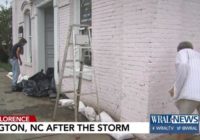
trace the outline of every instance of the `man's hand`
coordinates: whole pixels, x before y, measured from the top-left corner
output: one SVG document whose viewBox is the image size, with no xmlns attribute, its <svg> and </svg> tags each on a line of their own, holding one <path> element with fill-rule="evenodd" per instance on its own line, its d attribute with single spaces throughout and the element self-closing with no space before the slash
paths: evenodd
<svg viewBox="0 0 200 140">
<path fill-rule="evenodd" d="M 17 59 L 19 60 L 19 64 L 22 65 L 22 62 L 20 57 L 21 49 L 19 46 L 17 49 L 16 55 L 17 53 Z"/>
<path fill-rule="evenodd" d="M 22 61 L 20 59 L 19 64 L 22 65 Z"/>
<path fill-rule="evenodd" d="M 167 92 L 169 92 L 171 97 L 175 96 L 174 95 L 174 87 L 173 87 Z"/>
</svg>

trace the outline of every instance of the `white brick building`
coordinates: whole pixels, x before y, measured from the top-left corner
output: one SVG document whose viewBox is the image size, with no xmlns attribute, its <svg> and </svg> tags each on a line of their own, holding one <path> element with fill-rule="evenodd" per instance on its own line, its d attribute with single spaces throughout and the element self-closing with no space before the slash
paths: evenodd
<svg viewBox="0 0 200 140">
<path fill-rule="evenodd" d="M 186 40 L 191 41 L 196 49 L 200 48 L 200 1 L 198 0 L 92 0 L 92 46 L 94 50 L 92 62 L 96 70 L 96 75 L 100 100 L 100 105 L 101 109 L 106 111 L 115 118 L 121 121 L 148 121 L 149 114 L 154 113 L 178 113 L 167 91 L 173 83 L 174 77 L 174 63 L 176 52 L 176 48 L 179 42 Z M 67 32 L 70 24 L 75 23 L 80 23 L 80 0 L 13 0 L 12 4 L 13 8 L 13 39 L 15 44 L 22 35 L 30 42 L 27 45 L 23 59 L 25 62 L 21 68 L 23 74 L 31 75 L 37 72 L 41 69 L 45 69 L 50 66 L 55 68 L 55 78 L 57 79 L 58 75 L 57 71 L 58 65 L 62 60 L 63 51 L 67 36 Z M 95 104 L 94 98 L 82 98 L 88 104 Z M 88 81 L 84 83 L 85 89 L 92 83 Z M 65 87 L 72 85 L 69 80 L 65 85 Z M 18 30 L 23 27 L 23 34 Z"/>
</svg>

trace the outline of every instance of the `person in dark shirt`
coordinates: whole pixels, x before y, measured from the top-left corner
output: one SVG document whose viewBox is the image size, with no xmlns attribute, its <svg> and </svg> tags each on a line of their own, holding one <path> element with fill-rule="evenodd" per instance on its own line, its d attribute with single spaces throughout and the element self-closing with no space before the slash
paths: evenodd
<svg viewBox="0 0 200 140">
<path fill-rule="evenodd" d="M 11 51 L 10 54 L 10 59 L 9 61 L 12 66 L 13 79 L 12 80 L 12 91 L 16 91 L 17 89 L 17 81 L 20 73 L 20 69 L 19 64 L 22 65 L 22 61 L 20 55 L 23 55 L 23 46 L 27 43 L 26 39 L 22 38 L 21 38 L 18 43 L 17 43 L 13 46 L 12 47 L 10 51 Z"/>
</svg>

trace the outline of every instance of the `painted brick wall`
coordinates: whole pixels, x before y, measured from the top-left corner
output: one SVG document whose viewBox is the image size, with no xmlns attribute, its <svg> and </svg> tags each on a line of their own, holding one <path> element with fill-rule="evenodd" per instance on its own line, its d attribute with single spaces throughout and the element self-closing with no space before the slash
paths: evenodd
<svg viewBox="0 0 200 140">
<path fill-rule="evenodd" d="M 94 50 L 94 58 L 93 62 L 96 69 L 96 78 L 98 82 L 99 93 L 100 101 L 100 107 L 116 118 L 120 120 L 120 113 L 122 85 L 122 79 L 121 66 L 120 68 L 121 62 L 121 58 L 122 54 L 120 50 L 122 42 L 121 43 L 122 38 L 121 27 L 120 28 L 122 18 L 118 10 L 121 8 L 121 2 L 114 0 L 105 1 L 107 0 L 96 1 L 98 0 L 92 0 L 92 15 L 93 37 L 93 42 L 92 46 Z"/>
<path fill-rule="evenodd" d="M 117 0 L 102 1 L 93 0 L 93 19 L 92 17 L 93 25 L 93 44 L 95 60 L 94 64 L 98 72 L 97 75 L 97 79 L 99 80 L 100 96 L 102 101 L 106 100 L 103 107 L 110 113 L 122 121 L 143 121 L 147 120 L 148 100 L 148 91 L 149 87 L 148 82 L 149 75 L 148 60 L 148 56 L 149 54 L 148 49 L 150 45 L 151 29 L 153 19 L 153 15 L 155 12 L 156 0 L 148 1 Z M 109 102 L 111 105 L 107 105 Z"/>
<path fill-rule="evenodd" d="M 97 68 L 98 72 L 97 76 L 99 81 L 101 102 L 105 104 L 101 107 L 113 115 L 118 117 L 119 115 L 121 121 L 147 121 L 149 113 L 178 113 L 167 91 L 173 83 L 175 75 L 175 70 L 174 68 L 176 52 L 176 48 L 179 42 L 187 39 L 193 43 L 197 50 L 199 50 L 199 33 L 200 13 L 198 10 L 200 6 L 200 2 L 196 0 L 191 1 L 183 0 L 170 1 L 166 0 L 153 0 L 149 1 L 127 0 L 117 0 L 101 1 L 93 0 L 93 45 L 95 52 L 95 67 Z M 148 139 L 155 137 L 154 135 L 148 136 L 140 136 L 141 138 Z M 119 106 L 118 115 L 112 112 Z M 113 106 L 106 104 L 113 102 Z M 103 100 L 108 100 L 108 102 L 103 102 Z M 109 108 L 104 107 L 109 105 Z"/>
<path fill-rule="evenodd" d="M 200 11 L 199 13 L 200 4 L 199 0 L 176 0 L 174 1 L 164 0 L 92 0 L 92 32 L 93 38 L 92 42 L 93 52 L 93 64 L 96 70 L 96 77 L 98 85 L 98 89 L 100 100 L 100 107 L 117 119 L 123 121 L 148 121 L 148 114 L 153 113 L 178 113 L 172 101 L 167 92 L 173 83 L 175 70 L 174 68 L 176 52 L 176 48 L 179 42 L 185 40 L 191 41 L 196 49 L 199 50 L 200 38 L 199 27 L 200 19 Z M 60 51 L 59 54 L 61 63 L 67 36 L 68 30 L 71 20 L 70 15 L 72 14 L 70 0 L 59 0 L 59 9 L 58 34 Z M 93 83 L 90 81 L 83 81 L 83 87 L 85 91 L 93 90 Z M 95 102 L 95 97 L 87 97 L 82 99 L 88 104 L 94 106 Z M 63 82 L 63 89 L 68 89 L 72 88 L 72 80 L 70 79 Z M 145 139 L 155 136 L 151 135 L 152 136 L 139 136 Z M 20 17 L 17 16 L 17 22 L 20 23 Z"/>
<path fill-rule="evenodd" d="M 150 50 L 149 65 L 148 63 L 150 69 L 149 74 L 150 74 L 149 81 L 150 90 L 149 91 L 149 113 L 178 113 L 167 91 L 172 85 L 175 77 L 174 72 L 175 74 L 175 68 L 174 70 L 175 62 L 176 48 L 179 43 L 186 40 L 191 41 L 196 49 L 199 50 L 200 37 L 200 33 L 198 32 L 200 28 L 200 14 L 199 10 L 200 6 L 200 2 L 198 0 L 194 0 L 190 1 L 184 0 L 169 1 L 165 0 L 159 0 L 157 7 L 157 11 L 154 16 L 154 20 L 152 30 L 151 48 Z"/>
<path fill-rule="evenodd" d="M 122 84 L 123 89 L 124 99 L 122 100 L 121 115 L 123 121 L 146 121 L 148 117 L 147 115 L 148 105 L 148 93 L 149 87 L 148 83 L 149 77 L 149 69 L 147 64 L 148 60 L 150 40 L 151 34 L 151 29 L 153 18 L 152 18 L 155 11 L 155 6 L 156 2 L 155 0 L 149 1 L 133 1 L 127 0 L 123 2 L 123 9 L 124 7 L 123 14 L 123 53 L 122 64 L 123 72 L 122 70 L 123 76 L 123 86 Z"/>
</svg>

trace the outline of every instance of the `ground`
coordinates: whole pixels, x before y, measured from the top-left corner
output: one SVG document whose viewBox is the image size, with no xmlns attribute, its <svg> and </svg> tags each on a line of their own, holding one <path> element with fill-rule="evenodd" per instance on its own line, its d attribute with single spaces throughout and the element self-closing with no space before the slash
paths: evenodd
<svg viewBox="0 0 200 140">
<path fill-rule="evenodd" d="M 38 98 L 27 96 L 20 92 L 17 92 L 9 94 L 5 94 L 5 91 L 8 91 L 10 88 L 10 79 L 7 78 L 6 75 L 8 72 L 0 68 L 0 114 L 8 115 L 19 114 L 23 114 L 28 115 L 26 114 L 34 115 L 37 117 L 37 121 L 52 121 L 52 116 L 54 105 L 54 101 L 53 101 L 46 97 L 44 98 Z M 23 135 L 9 135 L 3 134 L 5 135 L 0 135 L 0 140 L 52 140 L 76 140 L 76 135 Z M 55 121 L 68 121 L 66 122 L 74 121 L 74 111 L 66 108 L 59 108 L 58 111 L 57 116 L 57 120 Z M 114 140 L 108 135 L 80 135 L 80 140 Z M 156 139 L 157 140 L 176 140 L 174 136 L 167 135 Z M 194 136 L 188 139 L 189 140 L 200 140 L 200 136 Z M 79 120 L 83 121 L 87 121 L 86 120 L 83 116 L 79 115 Z M 133 140 L 139 140 L 138 138 L 134 138 Z"/>
<path fill-rule="evenodd" d="M 34 115 L 37 117 L 37 121 L 52 121 L 52 115 L 54 106 L 54 102 L 52 101 L 48 98 L 47 97 L 43 98 L 35 98 L 27 96 L 22 93 L 18 92 L 10 94 L 5 94 L 4 92 L 9 90 L 10 88 L 10 81 L 6 76 L 7 72 L 0 68 L 0 114 L 8 115 L 19 114 L 26 114 Z M 61 140 L 75 140 L 76 135 L 0 135 L 0 140 L 30 140 L 34 139 L 35 140 L 56 140 L 54 139 Z M 72 110 L 65 108 L 59 108 L 58 111 L 57 117 L 57 121 L 74 121 L 74 113 Z M 108 135 L 80 135 L 80 140 L 112 140 L 112 138 Z M 83 116 L 79 116 L 80 121 L 86 121 L 86 120 Z"/>
</svg>

